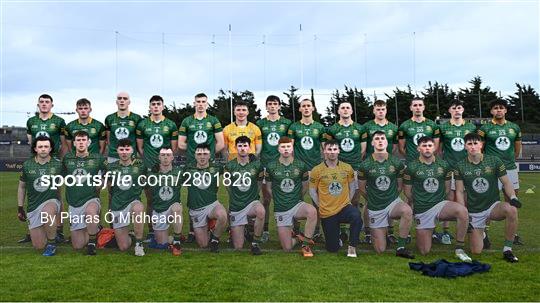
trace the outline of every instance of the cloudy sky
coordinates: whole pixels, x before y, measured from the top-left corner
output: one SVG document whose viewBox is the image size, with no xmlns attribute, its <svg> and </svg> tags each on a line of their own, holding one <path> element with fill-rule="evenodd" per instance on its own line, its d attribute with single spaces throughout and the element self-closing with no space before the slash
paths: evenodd
<svg viewBox="0 0 540 303">
<path fill-rule="evenodd" d="M 54 98 L 56 112 L 73 112 L 75 100 L 85 97 L 93 102 L 93 116 L 99 120 L 115 110 L 115 93 L 123 89 L 131 94 L 133 111 L 146 114 L 148 100 L 152 94 L 162 94 L 167 103 L 187 103 L 197 92 L 205 92 L 213 98 L 220 89 L 251 90 L 261 105 L 269 93 L 281 95 L 291 84 L 306 92 L 315 88 L 319 110 L 323 111 L 330 92 L 345 85 L 359 87 L 371 95 L 375 92 L 380 96 L 396 87 L 402 88 L 409 84 L 420 91 L 430 81 L 446 82 L 452 87 L 463 87 L 476 75 L 482 76 L 486 84 L 503 94 L 512 93 L 516 82 L 539 88 L 539 5 L 537 1 L 492 2 L 488 1 L 343 1 L 339 2 L 165 1 L 95 1 L 27 1 L 4 1 L 1 5 L 2 99 L 0 125 L 24 125 L 29 113 L 34 111 L 37 98 L 41 93 L 50 93 Z M 62 115 L 69 122 L 75 115 Z"/>
</svg>

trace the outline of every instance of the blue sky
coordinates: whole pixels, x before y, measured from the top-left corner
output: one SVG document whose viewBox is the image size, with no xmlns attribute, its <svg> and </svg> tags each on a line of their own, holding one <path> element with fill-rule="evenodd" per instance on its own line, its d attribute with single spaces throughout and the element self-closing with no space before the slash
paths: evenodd
<svg viewBox="0 0 540 303">
<path fill-rule="evenodd" d="M 504 94 L 514 92 L 514 82 L 529 84 L 539 90 L 539 4 L 534 1 L 490 3 L 486 1 L 466 2 L 397 2 L 262 2 L 113 2 L 14 2 L 4 1 L 2 5 L 2 90 L 1 125 L 24 125 L 30 111 L 34 111 L 37 97 L 45 91 L 55 97 L 55 111 L 74 111 L 75 100 L 85 97 L 93 102 L 93 116 L 100 120 L 115 110 L 114 101 L 116 92 L 122 89 L 131 93 L 133 111 L 145 114 L 149 97 L 154 94 L 162 94 L 167 102 L 190 103 L 194 94 L 204 91 L 213 98 L 219 89 L 252 90 L 261 105 L 268 93 L 280 94 L 293 84 L 305 92 L 314 87 L 319 111 L 323 111 L 331 91 L 347 85 L 365 89 L 371 96 L 375 90 L 379 96 L 397 86 L 402 88 L 409 84 L 420 91 L 430 80 L 447 83 L 452 87 L 462 87 L 476 75 L 480 75 L 488 85 Z M 230 49 L 228 27 L 232 25 Z M 62 116 L 69 122 L 76 116 Z"/>
</svg>

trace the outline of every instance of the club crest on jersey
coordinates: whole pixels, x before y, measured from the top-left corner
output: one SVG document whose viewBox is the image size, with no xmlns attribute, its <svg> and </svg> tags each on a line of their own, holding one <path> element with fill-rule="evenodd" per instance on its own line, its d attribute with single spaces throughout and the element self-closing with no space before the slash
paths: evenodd
<svg viewBox="0 0 540 303">
<path fill-rule="evenodd" d="M 489 188 L 489 184 L 488 180 L 482 177 L 477 177 L 479 178 L 474 179 L 472 183 L 472 188 L 478 193 L 485 193 Z"/>
<path fill-rule="evenodd" d="M 33 187 L 35 191 L 39 192 L 43 192 L 47 190 L 49 188 L 46 186 L 42 185 L 42 177 L 38 177 L 40 178 L 35 179 L 33 183 Z"/>
<path fill-rule="evenodd" d="M 157 148 L 161 147 L 163 144 L 163 136 L 159 134 L 153 134 L 150 138 L 150 143 L 152 147 Z"/>
<path fill-rule="evenodd" d="M 510 140 L 509 138 L 505 136 L 500 136 L 502 137 L 498 137 L 495 141 L 496 148 L 502 151 L 505 151 L 509 149 L 510 145 Z"/>
<path fill-rule="evenodd" d="M 280 188 L 283 192 L 287 193 L 291 193 L 294 189 L 295 185 L 293 180 L 289 178 L 286 178 L 282 180 L 280 184 Z"/>
<path fill-rule="evenodd" d="M 375 183 L 377 187 L 380 191 L 385 191 L 389 189 L 390 185 L 390 178 L 387 176 L 386 176 L 382 175 L 384 176 L 380 176 L 376 179 Z"/>
<path fill-rule="evenodd" d="M 354 142 L 352 138 L 343 138 L 340 143 L 341 149 L 345 152 L 351 152 L 354 148 Z"/>
<path fill-rule="evenodd" d="M 267 135 L 267 141 L 270 146 L 277 146 L 280 138 L 280 135 L 276 132 L 272 132 Z"/>
<path fill-rule="evenodd" d="M 169 186 L 164 186 L 160 188 L 159 192 L 159 196 L 161 200 L 166 201 L 171 200 L 173 196 L 173 189 Z"/>
<path fill-rule="evenodd" d="M 311 150 L 313 148 L 314 144 L 313 140 L 312 138 L 308 136 L 303 136 L 305 137 L 301 138 L 301 145 L 304 150 Z"/>
<path fill-rule="evenodd" d="M 459 152 L 464 150 L 464 142 L 463 138 L 459 138 L 453 138 L 451 141 L 451 146 L 454 151 Z"/>
<path fill-rule="evenodd" d="M 194 140 L 197 144 L 201 144 L 206 142 L 208 137 L 206 132 L 201 130 L 199 130 L 195 132 L 194 136 Z"/>
<path fill-rule="evenodd" d="M 439 186 L 439 182 L 437 179 L 433 178 L 428 178 L 424 180 L 423 185 L 424 188 L 426 192 L 430 193 L 434 193 L 438 190 Z"/>
<path fill-rule="evenodd" d="M 341 183 L 334 181 L 329 184 L 328 189 L 329 193 L 333 196 L 339 196 L 342 192 L 343 190 L 343 186 L 341 184 Z"/>
<path fill-rule="evenodd" d="M 421 132 L 420 132 L 416 134 L 415 134 L 413 138 L 413 141 L 415 145 L 418 145 L 418 140 L 423 137 L 427 135 Z"/>
<path fill-rule="evenodd" d="M 120 127 L 115 130 L 115 135 L 118 140 L 124 139 L 128 137 L 129 135 L 129 130 L 127 128 L 123 127 Z"/>
</svg>

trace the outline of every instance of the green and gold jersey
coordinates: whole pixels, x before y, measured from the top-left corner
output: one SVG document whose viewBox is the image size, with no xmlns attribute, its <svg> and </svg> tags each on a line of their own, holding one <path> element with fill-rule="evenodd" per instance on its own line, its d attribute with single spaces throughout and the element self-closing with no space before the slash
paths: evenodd
<svg viewBox="0 0 540 303">
<path fill-rule="evenodd" d="M 178 167 L 173 166 L 171 170 L 167 172 L 151 172 L 147 175 L 157 178 L 154 180 L 158 180 L 158 184 L 155 186 L 151 186 L 150 188 L 152 196 L 153 208 L 156 212 L 160 213 L 166 211 L 174 203 L 180 203 L 180 194 L 182 183 L 182 175 L 183 171 Z"/>
<path fill-rule="evenodd" d="M 314 121 L 308 125 L 303 124 L 300 120 L 291 124 L 288 131 L 288 136 L 292 139 L 294 139 L 294 154 L 296 159 L 302 161 L 307 165 L 308 171 L 312 169 L 315 166 L 322 162 L 321 149 L 321 143 L 325 141 L 324 136 L 325 132 L 325 128 L 321 123 Z"/>
<path fill-rule="evenodd" d="M 359 166 L 362 161 L 361 148 L 361 140 L 363 132 L 363 129 L 361 125 L 355 122 L 346 126 L 338 122 L 327 128 L 326 132 L 327 136 L 336 140 L 339 142 L 340 149 L 339 160 L 351 165 L 354 170 L 358 170 Z"/>
<path fill-rule="evenodd" d="M 254 201 L 260 199 L 258 181 L 261 180 L 262 174 L 262 169 L 260 161 L 256 160 L 255 157 L 251 157 L 250 162 L 244 165 L 240 164 L 237 159 L 233 159 L 226 164 L 224 170 L 229 173 L 231 182 L 228 187 L 229 199 L 229 211 L 236 212 L 242 210 L 249 204 Z"/>
<path fill-rule="evenodd" d="M 126 117 L 120 117 L 117 113 L 113 113 L 107 116 L 105 120 L 105 129 L 109 131 L 108 154 L 109 157 L 119 158 L 117 151 L 117 145 L 119 140 L 127 138 L 131 140 L 134 152 L 137 150 L 136 145 L 136 132 L 135 132 L 137 125 L 142 118 L 137 114 L 130 112 Z"/>
<path fill-rule="evenodd" d="M 267 117 L 257 121 L 256 124 L 261 131 L 262 135 L 262 150 L 260 155 L 260 159 L 263 166 L 267 165 L 270 162 L 279 159 L 278 142 L 280 138 L 287 135 L 287 131 L 292 123 L 293 122 L 281 116 L 277 121 L 270 121 Z"/>
<path fill-rule="evenodd" d="M 403 175 L 404 183 L 408 185 L 412 185 L 413 204 L 414 204 L 413 210 L 415 214 L 419 214 L 428 210 L 440 202 L 446 200 L 446 181 L 451 179 L 451 171 L 447 162 L 440 159 L 436 159 L 430 164 L 426 164 L 418 159 L 409 163 L 408 164 Z"/>
<path fill-rule="evenodd" d="M 288 165 L 282 164 L 279 159 L 268 164 L 267 170 L 268 178 L 271 183 L 272 194 L 274 202 L 274 212 L 283 212 L 289 210 L 303 200 L 302 190 L 303 182 L 308 180 L 308 174 L 309 170 L 305 163 L 298 159 L 294 159 L 293 162 Z"/>
<path fill-rule="evenodd" d="M 65 136 L 67 140 L 73 141 L 75 133 L 79 131 L 84 131 L 88 133 L 90 145 L 89 144 L 88 151 L 91 153 L 100 153 L 99 141 L 106 139 L 105 126 L 100 122 L 92 118 L 89 118 L 89 122 L 86 124 L 82 124 L 79 119 L 77 119 L 68 123 L 65 129 Z M 72 151 L 75 151 L 75 147 L 72 143 Z"/>
<path fill-rule="evenodd" d="M 32 117 L 28 119 L 26 124 L 27 134 L 31 136 L 33 140 L 39 136 L 43 136 L 48 137 L 52 139 L 54 144 L 53 149 L 53 154 L 58 155 L 61 148 L 61 143 L 60 136 L 64 136 L 66 124 L 63 118 L 51 113 L 46 120 L 41 119 L 38 115 Z"/>
<path fill-rule="evenodd" d="M 65 193 L 67 203 L 71 206 L 76 207 L 80 207 L 90 200 L 90 199 L 99 198 L 99 196 L 95 186 L 91 186 L 93 176 L 100 175 L 106 171 L 106 159 L 100 154 L 89 154 L 85 157 L 78 157 L 75 152 L 72 151 L 65 155 L 62 162 L 63 164 L 63 175 L 65 176 L 70 175 L 75 177 L 77 182 L 74 186 L 66 186 Z"/>
<path fill-rule="evenodd" d="M 121 164 L 121 161 L 117 161 L 108 165 L 108 170 L 117 175 L 111 187 L 110 191 L 112 200 L 111 203 L 111 210 L 116 211 L 125 209 L 130 203 L 136 200 L 141 201 L 141 194 L 144 184 L 139 184 L 139 176 L 147 174 L 147 168 L 145 167 L 140 159 L 134 159 L 130 165 L 125 166 Z M 126 181 L 127 182 L 120 182 L 119 178 Z M 128 175 L 131 177 L 123 177 Z"/>
<path fill-rule="evenodd" d="M 187 144 L 187 155 L 188 161 L 194 162 L 196 158 L 194 158 L 196 146 L 199 144 L 207 143 L 210 147 L 210 153 L 212 161 L 215 155 L 215 147 L 216 143 L 215 138 L 215 134 L 218 133 L 223 132 L 223 128 L 219 120 L 214 116 L 206 114 L 205 118 L 198 119 L 193 115 L 186 117 L 182 122 L 179 128 L 178 136 L 185 136 Z"/>
<path fill-rule="evenodd" d="M 205 168 L 190 167 L 185 169 L 182 177 L 184 181 L 182 186 L 188 186 L 188 191 L 187 202 L 188 208 L 193 210 L 205 207 L 213 203 L 218 200 L 217 195 L 220 179 L 220 174 L 222 171 L 222 166 L 210 165 L 209 167 Z"/>
<path fill-rule="evenodd" d="M 319 201 L 319 214 L 321 218 L 327 218 L 335 215 L 340 212 L 343 208 L 350 204 L 350 191 L 349 184 L 355 181 L 354 172 L 351 165 L 339 160 L 335 167 L 329 167 L 326 161 L 324 161 L 312 169 L 309 176 L 309 185 L 311 189 L 317 190 Z"/>
<path fill-rule="evenodd" d="M 501 125 L 493 121 L 483 125 L 477 133 L 484 138 L 485 144 L 484 148 L 486 155 L 490 155 L 498 157 L 502 160 L 507 169 L 512 170 L 517 168 L 515 161 L 515 142 L 521 141 L 521 132 L 520 128 L 517 124 L 507 121 Z"/>
<path fill-rule="evenodd" d="M 62 164 L 60 160 L 52 158 L 47 162 L 43 164 L 39 164 L 34 156 L 24 162 L 21 175 L 19 180 L 26 184 L 27 204 L 27 212 L 30 212 L 34 210 L 42 203 L 50 199 L 59 199 L 59 194 L 58 189 L 51 189 L 52 182 L 52 178 L 49 178 L 49 186 L 45 185 L 42 177 L 46 175 L 50 176 L 59 175 L 62 173 Z"/>
<path fill-rule="evenodd" d="M 361 180 L 366 180 L 367 188 L 367 206 L 369 210 L 376 211 L 384 209 L 397 198 L 399 197 L 398 184 L 398 179 L 402 178 L 405 167 L 403 163 L 396 157 L 390 155 L 382 162 L 377 161 L 372 155 L 367 158 L 360 166 L 358 173 L 358 178 Z"/>
<path fill-rule="evenodd" d="M 149 168 L 152 168 L 159 163 L 158 155 L 161 148 L 171 148 L 172 146 L 171 140 L 178 141 L 178 131 L 175 123 L 171 120 L 162 116 L 158 122 L 156 122 L 150 117 L 140 121 L 136 129 L 136 135 L 137 139 L 143 139 L 143 153 L 144 151 L 143 159 L 144 165 Z"/>
<path fill-rule="evenodd" d="M 363 132 L 362 142 L 366 142 L 366 159 L 375 151 L 372 145 L 373 134 L 377 131 L 383 131 L 386 135 L 388 143 L 387 152 L 392 155 L 393 149 L 393 145 L 398 143 L 398 128 L 395 124 L 388 121 L 383 125 L 376 124 L 375 120 L 371 120 L 363 125 L 364 133 Z"/>
<path fill-rule="evenodd" d="M 433 121 L 429 119 L 424 118 L 423 122 L 416 122 L 411 119 L 405 121 L 399 126 L 398 133 L 399 139 L 405 139 L 406 149 L 406 159 L 407 163 L 414 161 L 418 158 L 419 154 L 417 150 L 417 143 L 418 139 L 422 137 L 427 136 L 434 138 L 439 138 L 440 134 L 439 126 Z"/>
<path fill-rule="evenodd" d="M 477 213 L 488 209 L 494 203 L 501 200 L 498 185 L 498 179 L 506 174 L 506 169 L 504 164 L 500 158 L 488 155 L 483 155 L 483 159 L 477 164 L 471 163 L 467 157 L 456 164 L 455 171 L 455 180 L 463 180 L 467 196 L 467 206 L 469 213 Z"/>
<path fill-rule="evenodd" d="M 440 144 L 442 144 L 444 160 L 445 160 L 453 167 L 460 161 L 466 157 L 467 153 L 465 149 L 464 136 L 469 133 L 473 133 L 476 132 L 476 126 L 469 122 L 459 125 L 452 124 L 450 120 L 440 126 Z"/>
</svg>

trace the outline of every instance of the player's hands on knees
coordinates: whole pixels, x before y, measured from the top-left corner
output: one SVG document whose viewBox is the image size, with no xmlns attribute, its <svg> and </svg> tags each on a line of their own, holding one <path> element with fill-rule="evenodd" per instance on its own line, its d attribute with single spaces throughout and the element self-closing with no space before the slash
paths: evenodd
<svg viewBox="0 0 540 303">
<path fill-rule="evenodd" d="M 25 222 L 27 220 L 27 216 L 23 206 L 19 206 L 18 209 L 18 211 L 17 216 L 20 221 Z"/>
</svg>

